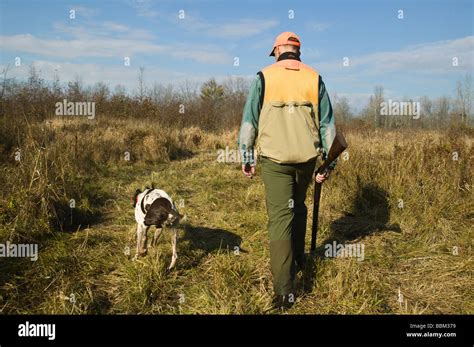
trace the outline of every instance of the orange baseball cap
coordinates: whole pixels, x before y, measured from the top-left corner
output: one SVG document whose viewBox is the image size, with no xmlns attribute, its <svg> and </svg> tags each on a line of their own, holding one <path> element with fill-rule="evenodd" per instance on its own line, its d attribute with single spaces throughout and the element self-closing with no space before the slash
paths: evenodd
<svg viewBox="0 0 474 347">
<path fill-rule="evenodd" d="M 299 36 L 292 32 L 281 32 L 283 33 L 279 34 L 275 40 L 270 56 L 275 56 L 274 51 L 277 46 L 286 45 L 292 45 L 296 46 L 301 47 L 300 39 Z"/>
</svg>

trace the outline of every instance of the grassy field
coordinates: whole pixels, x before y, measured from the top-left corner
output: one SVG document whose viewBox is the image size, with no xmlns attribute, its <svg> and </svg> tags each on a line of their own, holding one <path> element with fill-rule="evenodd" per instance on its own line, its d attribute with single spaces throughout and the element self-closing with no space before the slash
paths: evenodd
<svg viewBox="0 0 474 347">
<path fill-rule="evenodd" d="M 108 314 L 119 313 L 156 314 L 254 314 L 277 313 L 271 308 L 272 292 L 263 183 L 259 174 L 252 180 L 245 179 L 240 172 L 239 163 L 218 163 L 218 150 L 235 148 L 237 129 L 209 134 L 196 127 L 177 130 L 159 127 L 146 121 L 97 121 L 93 126 L 87 121 L 65 121 L 57 119 L 28 127 L 19 162 L 12 160 L 13 151 L 3 151 L 0 235 L 0 242 L 37 242 L 40 249 L 39 260 L 0 258 L 0 312 L 5 314 L 22 313 Z M 474 313 L 474 290 L 472 249 L 474 209 L 472 186 L 473 158 L 473 132 L 405 130 L 344 129 L 349 146 L 348 155 L 341 159 L 335 173 L 323 188 L 317 255 L 306 272 L 298 277 L 297 303 L 287 314 L 369 314 Z M 143 188 L 152 183 L 169 193 L 186 217 L 180 226 L 177 267 L 172 272 L 165 271 L 171 257 L 170 235 L 164 233 L 157 248 L 149 250 L 148 256 L 135 261 L 135 225 L 130 198 L 136 188 Z M 324 245 L 334 242 L 364 244 L 364 259 L 325 257 Z M 67 205 L 72 197 L 77 206 L 72 209 Z M 312 199 L 308 193 L 307 204 L 311 211 Z"/>
</svg>

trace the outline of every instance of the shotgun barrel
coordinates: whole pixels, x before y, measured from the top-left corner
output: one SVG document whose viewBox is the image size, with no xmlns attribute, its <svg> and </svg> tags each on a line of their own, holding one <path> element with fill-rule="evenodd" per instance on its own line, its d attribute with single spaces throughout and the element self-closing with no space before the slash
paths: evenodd
<svg viewBox="0 0 474 347">
<path fill-rule="evenodd" d="M 321 166 L 315 171 L 315 175 L 326 171 L 331 163 L 339 157 L 339 156 L 348 146 L 344 137 L 341 132 L 337 132 L 329 151 L 327 158 Z M 310 250 L 312 254 L 316 248 L 316 241 L 318 225 L 319 209 L 322 184 L 315 181 L 313 200 L 313 218 Z"/>
</svg>

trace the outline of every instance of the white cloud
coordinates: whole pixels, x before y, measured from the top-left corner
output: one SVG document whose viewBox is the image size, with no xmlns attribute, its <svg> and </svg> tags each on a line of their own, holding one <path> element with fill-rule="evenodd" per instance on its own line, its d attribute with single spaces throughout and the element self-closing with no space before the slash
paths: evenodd
<svg viewBox="0 0 474 347">
<path fill-rule="evenodd" d="M 70 6 L 70 9 L 75 11 L 76 18 L 79 17 L 89 18 L 97 15 L 99 10 L 84 6 L 80 5 L 82 6 Z"/>
<path fill-rule="evenodd" d="M 111 31 L 120 32 L 126 32 L 131 30 L 130 27 L 127 26 L 119 23 L 116 23 L 111 21 L 107 21 L 103 23 L 103 28 L 107 29 Z"/>
<path fill-rule="evenodd" d="M 133 29 L 126 25 L 110 21 L 101 23 L 91 22 L 80 25 L 74 25 L 58 22 L 53 25 L 56 32 L 67 35 L 68 39 L 62 37 L 51 39 L 40 38 L 30 34 L 22 34 L 7 36 L 0 36 L 0 48 L 5 51 L 26 53 L 39 55 L 43 57 L 64 58 L 72 59 L 84 57 L 91 58 L 115 58 L 119 60 L 141 54 L 165 55 L 169 57 L 185 60 L 190 60 L 207 64 L 232 64 L 232 56 L 220 47 L 213 45 L 175 43 L 169 44 L 163 44 L 155 43 L 155 37 L 150 31 L 141 29 Z"/>
<path fill-rule="evenodd" d="M 51 39 L 42 39 L 29 34 L 20 34 L 9 36 L 0 36 L 0 46 L 2 50 L 27 53 L 50 57 L 61 58 L 98 57 L 118 57 L 131 56 L 138 53 L 158 54 L 165 51 L 167 47 L 144 41 L 140 41 L 128 39 L 120 39 L 108 38 L 63 40 Z"/>
<path fill-rule="evenodd" d="M 159 12 L 152 9 L 152 4 L 154 3 L 150 0 L 129 0 L 128 2 L 130 6 L 132 6 L 135 10 L 137 15 L 141 17 L 153 18 L 158 16 Z"/>
<path fill-rule="evenodd" d="M 186 60 L 193 60 L 201 63 L 218 64 L 231 64 L 232 58 L 229 54 L 222 50 L 213 46 L 197 46 L 179 44 L 167 45 L 161 45 L 145 40 L 111 38 L 103 37 L 93 38 L 87 35 L 80 39 L 67 40 L 55 39 L 42 39 L 29 34 L 19 34 L 21 35 L 4 36 L 0 36 L 0 48 L 5 51 L 18 52 L 41 55 L 45 57 L 62 58 L 99 57 L 117 58 L 121 60 L 125 57 L 132 57 L 137 54 L 164 54 L 176 58 Z M 77 30 L 84 30 L 82 27 Z"/>
<path fill-rule="evenodd" d="M 185 18 L 181 19 L 176 16 L 172 16 L 172 22 L 189 31 L 196 32 L 201 32 L 211 37 L 226 38 L 232 39 L 249 37 L 257 35 L 275 27 L 280 23 L 276 20 L 268 19 L 241 19 L 235 22 L 217 23 L 213 23 L 207 22 L 201 18 L 197 14 L 185 12 Z"/>
<path fill-rule="evenodd" d="M 306 29 L 310 31 L 317 32 L 317 33 L 325 31 L 330 27 L 330 24 L 328 23 L 320 22 L 316 22 L 312 21 L 314 22 L 306 22 L 305 25 Z"/>
<path fill-rule="evenodd" d="M 132 28 L 123 24 L 110 21 L 107 21 L 102 23 L 89 22 L 84 25 L 79 25 L 67 23 L 57 22 L 53 24 L 55 31 L 62 34 L 66 34 L 78 39 L 92 39 L 100 37 L 111 38 L 129 38 L 145 40 L 150 40 L 156 37 L 148 30 Z"/>
<path fill-rule="evenodd" d="M 272 20 L 262 20 L 248 19 L 244 19 L 234 23 L 220 24 L 213 24 L 207 31 L 209 35 L 218 37 L 229 38 L 240 38 L 254 36 L 274 27 L 278 25 L 278 21 Z"/>
<path fill-rule="evenodd" d="M 383 73 L 394 72 L 398 71 L 403 74 L 412 73 L 420 73 L 435 74 L 451 72 L 455 69 L 468 72 L 474 70 L 474 36 L 469 36 L 457 39 L 420 44 L 409 46 L 398 51 L 391 51 L 372 53 L 360 56 L 352 57 L 349 56 L 349 67 L 343 67 L 342 63 L 342 59 L 335 61 L 323 62 L 316 64 L 321 71 L 343 71 L 346 73 L 361 73 L 375 75 Z M 452 63 L 455 56 L 459 65 L 455 68 Z"/>
</svg>

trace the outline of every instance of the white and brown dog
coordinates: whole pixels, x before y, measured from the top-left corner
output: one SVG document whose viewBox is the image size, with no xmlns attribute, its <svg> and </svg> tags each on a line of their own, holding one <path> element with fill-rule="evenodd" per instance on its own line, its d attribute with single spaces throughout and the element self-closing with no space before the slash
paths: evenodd
<svg viewBox="0 0 474 347">
<path fill-rule="evenodd" d="M 135 217 L 137 224 L 137 252 L 136 257 L 147 255 L 147 233 L 149 228 L 154 225 L 156 229 L 150 246 L 156 246 L 158 240 L 163 230 L 164 226 L 170 227 L 173 231 L 172 240 L 172 256 L 171 263 L 168 270 L 173 268 L 177 259 L 177 252 L 176 247 L 178 231 L 176 227 L 182 217 L 177 210 L 172 200 L 167 193 L 162 190 L 153 188 L 148 188 L 144 191 L 137 189 L 133 198 L 135 210 Z"/>
</svg>

